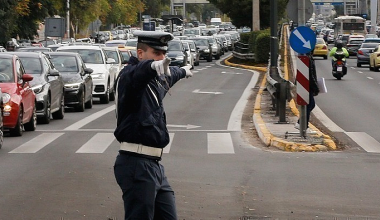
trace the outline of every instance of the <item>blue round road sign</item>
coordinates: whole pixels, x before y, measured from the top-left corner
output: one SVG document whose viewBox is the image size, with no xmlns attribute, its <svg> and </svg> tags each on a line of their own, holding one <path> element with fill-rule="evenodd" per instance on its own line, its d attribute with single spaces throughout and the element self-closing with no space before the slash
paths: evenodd
<svg viewBox="0 0 380 220">
<path fill-rule="evenodd" d="M 308 27 L 304 26 L 300 26 L 293 30 L 290 35 L 289 40 L 290 45 L 294 51 L 301 54 L 305 54 L 310 52 L 314 49 L 316 42 L 316 36 L 313 30 L 312 30 Z"/>
</svg>

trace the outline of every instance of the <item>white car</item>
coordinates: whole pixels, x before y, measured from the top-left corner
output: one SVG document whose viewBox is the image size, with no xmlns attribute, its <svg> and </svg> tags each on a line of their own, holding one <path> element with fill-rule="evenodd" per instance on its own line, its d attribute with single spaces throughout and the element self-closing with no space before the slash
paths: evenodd
<svg viewBox="0 0 380 220">
<path fill-rule="evenodd" d="M 111 72 L 115 72 L 115 79 L 116 79 L 119 73 L 124 66 L 122 63 L 123 59 L 123 56 L 121 52 L 118 47 L 103 47 L 108 57 L 114 59 L 115 61 L 116 62 L 112 64 L 111 68 L 112 68 Z"/>
<path fill-rule="evenodd" d="M 100 97 L 100 102 L 105 104 L 115 99 L 114 89 L 114 84 L 117 73 L 118 74 L 114 68 L 112 68 L 113 64 L 116 62 L 113 58 L 109 58 L 103 48 L 96 46 L 91 46 L 79 45 L 75 46 L 63 46 L 58 48 L 57 51 L 75 52 L 80 54 L 87 67 L 93 69 L 92 75 L 94 88 L 92 93 L 94 97 Z"/>
<path fill-rule="evenodd" d="M 187 61 L 187 65 L 190 65 L 192 70 L 194 67 L 194 60 L 193 53 L 191 53 L 191 50 L 188 42 L 182 41 L 181 41 L 186 53 L 187 53 L 187 57 L 188 57 Z"/>
</svg>

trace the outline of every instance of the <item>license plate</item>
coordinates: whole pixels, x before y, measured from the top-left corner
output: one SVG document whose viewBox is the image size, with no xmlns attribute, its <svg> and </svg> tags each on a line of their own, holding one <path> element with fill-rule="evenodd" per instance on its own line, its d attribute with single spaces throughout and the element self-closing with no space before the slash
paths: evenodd
<svg viewBox="0 0 380 220">
<path fill-rule="evenodd" d="M 337 71 L 342 71 L 342 67 L 337 67 Z"/>
</svg>

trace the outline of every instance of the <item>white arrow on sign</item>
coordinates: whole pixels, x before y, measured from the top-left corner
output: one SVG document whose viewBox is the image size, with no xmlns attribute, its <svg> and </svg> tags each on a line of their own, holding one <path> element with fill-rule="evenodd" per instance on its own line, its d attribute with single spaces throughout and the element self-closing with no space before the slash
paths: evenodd
<svg viewBox="0 0 380 220">
<path fill-rule="evenodd" d="M 306 41 L 302 35 L 301 35 L 297 29 L 292 32 L 304 43 L 303 47 L 310 49 L 311 49 L 310 41 L 307 41 L 306 43 Z"/>
<path fill-rule="evenodd" d="M 200 89 L 197 89 L 193 91 L 193 93 L 206 94 L 213 94 L 217 95 L 220 94 L 224 94 L 221 92 L 212 92 L 200 91 Z"/>
<path fill-rule="evenodd" d="M 181 128 L 192 129 L 198 128 L 202 126 L 190 125 L 191 124 L 184 125 L 179 125 L 167 124 L 167 127 Z"/>
</svg>

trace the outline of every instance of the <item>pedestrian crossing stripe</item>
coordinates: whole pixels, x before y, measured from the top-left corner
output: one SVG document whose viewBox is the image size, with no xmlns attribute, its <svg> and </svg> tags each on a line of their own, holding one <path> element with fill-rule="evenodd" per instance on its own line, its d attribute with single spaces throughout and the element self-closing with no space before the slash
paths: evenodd
<svg viewBox="0 0 380 220">
<path fill-rule="evenodd" d="M 233 154 L 235 153 L 231 135 L 230 133 L 207 133 L 207 150 L 208 154 Z M 87 154 L 104 153 L 107 148 L 116 140 L 113 133 L 104 133 L 99 132 L 94 135 L 75 152 L 76 153 Z M 28 141 L 16 148 L 9 152 L 13 154 L 18 153 L 36 153 L 42 149 L 47 146 L 60 137 L 66 133 L 43 133 Z M 175 135 L 175 133 L 169 133 L 170 141 L 168 145 L 163 149 L 163 153 L 168 154 L 170 152 Z"/>
</svg>

